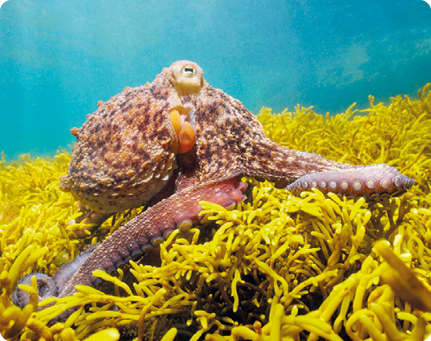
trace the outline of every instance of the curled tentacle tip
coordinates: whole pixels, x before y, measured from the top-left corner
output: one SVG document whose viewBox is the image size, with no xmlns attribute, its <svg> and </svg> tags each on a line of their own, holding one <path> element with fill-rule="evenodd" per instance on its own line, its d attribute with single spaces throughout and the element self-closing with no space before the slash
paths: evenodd
<svg viewBox="0 0 431 341">
<path fill-rule="evenodd" d="M 245 192 L 246 191 L 248 187 L 248 183 L 243 181 L 240 181 L 239 186 L 238 184 L 238 188 L 241 192 Z"/>
<path fill-rule="evenodd" d="M 178 153 L 183 154 L 191 150 L 194 145 L 196 141 L 196 138 L 195 131 L 191 123 L 187 122 L 184 122 L 184 124 L 181 130 L 178 135 L 179 143 Z"/>
<path fill-rule="evenodd" d="M 170 119 L 175 131 L 178 138 L 178 153 L 183 154 L 191 150 L 194 145 L 196 141 L 196 135 L 195 130 L 191 123 L 186 120 L 186 115 L 181 115 L 179 111 L 174 109 L 170 111 Z"/>
<path fill-rule="evenodd" d="M 34 275 L 37 281 L 38 297 L 39 302 L 49 297 L 54 297 L 58 296 L 58 290 L 57 285 L 54 279 L 45 274 L 41 273 L 32 273 L 26 275 L 19 280 L 18 284 L 23 284 L 31 286 L 31 280 Z M 12 300 L 14 304 L 22 308 L 30 303 L 30 295 L 24 291 L 19 288 L 18 287 L 12 295 Z"/>
<path fill-rule="evenodd" d="M 182 118 L 178 111 L 179 110 L 171 110 L 170 112 L 170 116 L 172 124 L 177 135 L 178 136 L 182 128 L 184 122 L 184 118 Z"/>
</svg>

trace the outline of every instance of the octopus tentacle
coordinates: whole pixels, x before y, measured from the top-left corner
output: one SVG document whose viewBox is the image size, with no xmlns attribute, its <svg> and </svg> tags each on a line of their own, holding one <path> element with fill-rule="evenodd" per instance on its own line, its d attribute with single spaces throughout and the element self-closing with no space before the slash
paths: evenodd
<svg viewBox="0 0 431 341">
<path fill-rule="evenodd" d="M 62 265 L 52 277 L 42 273 L 34 273 L 28 274 L 21 278 L 18 284 L 22 284 L 31 285 L 31 279 L 34 275 L 36 277 L 38 292 L 38 301 L 40 302 L 47 297 L 58 296 L 63 290 L 66 284 L 74 274 L 83 264 L 91 254 L 100 244 L 92 244 L 91 246 L 86 248 L 82 253 L 77 256 L 71 261 Z M 30 295 L 22 290 L 17 288 L 12 295 L 12 300 L 14 303 L 22 308 L 30 302 Z M 43 309 L 44 307 L 39 309 Z"/>
<path fill-rule="evenodd" d="M 192 104 L 197 108 L 193 113 L 193 123 L 196 128 L 197 161 L 201 173 L 204 177 L 209 179 L 219 176 L 241 174 L 263 180 L 268 180 L 275 183 L 276 187 L 282 188 L 308 173 L 358 167 L 326 159 L 314 153 L 303 152 L 283 147 L 268 139 L 263 130 L 262 125 L 253 114 L 249 111 L 238 101 L 217 90 L 207 87 L 203 102 L 197 100 Z"/>
<path fill-rule="evenodd" d="M 260 140 L 260 152 L 252 156 L 252 162 L 247 165 L 247 174 L 258 177 L 261 177 L 274 182 L 277 187 L 283 187 L 301 177 L 314 172 L 324 172 L 333 170 L 340 171 L 348 169 L 354 169 L 358 167 L 350 164 L 341 163 L 326 159 L 314 153 L 302 152 L 279 146 L 265 137 Z M 268 154 L 270 160 L 272 161 L 268 162 Z"/>
<path fill-rule="evenodd" d="M 411 188 L 415 179 L 411 179 L 401 173 L 393 167 L 383 164 L 378 164 L 369 166 L 362 166 L 358 168 L 311 173 L 300 178 L 285 188 L 294 194 L 297 194 L 305 190 L 309 190 L 312 188 L 317 188 L 324 193 L 333 192 L 345 195 L 354 196 L 358 195 L 370 198 L 374 195 L 398 195 Z"/>
<path fill-rule="evenodd" d="M 159 246 L 166 234 L 177 228 L 184 231 L 190 228 L 199 221 L 200 201 L 207 201 L 219 204 L 226 207 L 246 199 L 242 192 L 247 186 L 236 177 L 222 182 L 208 182 L 202 185 L 185 189 L 149 208 L 139 216 L 129 222 L 109 237 L 94 251 L 83 265 L 74 275 L 61 293 L 60 297 L 68 296 L 75 292 L 74 285 L 81 284 L 95 286 L 99 279 L 93 276 L 92 272 L 97 269 L 112 271 L 116 269 L 116 262 L 135 251 L 139 253 L 147 253 Z"/>
<path fill-rule="evenodd" d="M 196 136 L 195 129 L 191 123 L 186 120 L 186 116 L 179 113 L 178 110 L 171 110 L 170 113 L 171 122 L 178 138 L 178 154 L 182 154 L 186 153 L 192 149 L 196 141 Z"/>
<path fill-rule="evenodd" d="M 179 143 L 178 153 L 183 154 L 191 150 L 194 145 L 196 141 L 196 139 L 195 132 L 193 127 L 190 123 L 186 121 L 183 126 L 178 135 Z"/>
<path fill-rule="evenodd" d="M 181 130 L 184 123 L 184 116 L 181 116 L 178 111 L 179 110 L 171 110 L 170 113 L 171 122 L 173 126 L 177 136 Z"/>
<path fill-rule="evenodd" d="M 18 283 L 19 284 L 31 285 L 31 279 L 34 275 L 36 277 L 38 290 L 38 300 L 39 302 L 48 297 L 54 296 L 58 296 L 58 288 L 56 283 L 54 279 L 46 274 L 40 273 L 31 273 L 33 274 L 28 274 L 21 278 Z M 22 290 L 17 288 L 12 295 L 12 300 L 14 304 L 19 306 L 23 309 L 30 301 L 30 295 Z M 40 311 L 43 308 L 39 308 Z"/>
<path fill-rule="evenodd" d="M 73 260 L 63 265 L 58 269 L 53 278 L 57 286 L 59 295 L 63 291 L 64 287 L 73 275 L 84 263 L 99 244 L 93 244 L 88 248 L 87 248 L 73 259 Z"/>
</svg>

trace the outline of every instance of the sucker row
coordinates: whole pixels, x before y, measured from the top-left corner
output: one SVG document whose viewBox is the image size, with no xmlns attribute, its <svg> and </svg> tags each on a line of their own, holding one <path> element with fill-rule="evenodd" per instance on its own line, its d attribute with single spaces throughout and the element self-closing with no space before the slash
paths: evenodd
<svg viewBox="0 0 431 341">
<path fill-rule="evenodd" d="M 389 196 L 401 194 L 411 188 L 415 180 L 407 177 L 399 172 L 394 168 L 383 164 L 366 166 L 349 169 L 342 171 L 332 171 L 313 173 L 303 176 L 287 186 L 286 189 L 295 194 L 314 188 L 318 189 L 324 193 L 332 192 L 350 196 L 361 196 L 370 197 L 374 195 L 388 194 Z"/>
</svg>

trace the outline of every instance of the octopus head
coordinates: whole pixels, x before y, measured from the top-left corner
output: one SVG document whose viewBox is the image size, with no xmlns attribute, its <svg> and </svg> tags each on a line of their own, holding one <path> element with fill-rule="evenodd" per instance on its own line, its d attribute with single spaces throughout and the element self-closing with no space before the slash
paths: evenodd
<svg viewBox="0 0 431 341">
<path fill-rule="evenodd" d="M 150 84 L 132 89 L 127 87 L 119 94 L 113 97 L 105 103 L 100 103 L 97 111 L 89 116 L 81 128 L 74 128 L 70 131 L 77 138 L 67 176 L 60 178 L 60 189 L 71 194 L 87 209 L 104 213 L 114 213 L 142 205 L 156 194 L 167 184 L 176 167 L 176 154 L 193 153 L 196 140 L 196 131 L 191 118 L 193 106 L 180 98 L 186 96 L 198 96 L 205 84 L 202 69 L 195 63 L 188 61 L 180 61 L 174 63 Z"/>
<path fill-rule="evenodd" d="M 178 61 L 173 63 L 170 68 L 171 72 L 170 80 L 175 89 L 180 96 L 188 96 L 194 94 L 198 94 L 204 85 L 203 71 L 196 63 L 189 61 L 184 60 L 182 61 Z"/>
</svg>

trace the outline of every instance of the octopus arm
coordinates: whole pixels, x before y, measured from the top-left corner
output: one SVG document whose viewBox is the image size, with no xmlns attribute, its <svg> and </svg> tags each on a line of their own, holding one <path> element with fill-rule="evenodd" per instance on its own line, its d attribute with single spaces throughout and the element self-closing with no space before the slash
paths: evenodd
<svg viewBox="0 0 431 341">
<path fill-rule="evenodd" d="M 231 179 L 219 182 L 214 181 L 187 188 L 156 204 L 128 223 L 105 240 L 90 256 L 76 272 L 61 292 L 60 297 L 69 296 L 76 291 L 75 287 L 78 283 L 95 287 L 100 279 L 92 275 L 94 270 L 100 269 L 110 272 L 121 267 L 130 260 L 139 258 L 160 245 L 175 228 L 184 231 L 189 229 L 200 220 L 199 214 L 201 210 L 199 202 L 207 201 L 227 207 L 232 207 L 246 198 L 243 194 L 248 185 L 236 177 Z"/>
<path fill-rule="evenodd" d="M 362 196 L 369 197 L 384 195 L 399 195 L 410 189 L 415 179 L 411 179 L 401 173 L 392 166 L 381 164 L 368 166 L 360 166 L 356 168 L 335 170 L 308 174 L 300 178 L 291 184 L 287 186 L 288 190 L 295 194 L 299 194 L 302 191 L 317 188 L 324 193 L 333 192 L 345 195 Z"/>
<path fill-rule="evenodd" d="M 344 195 L 363 196 L 370 198 L 374 196 L 387 195 L 391 196 L 403 194 L 413 185 L 414 181 L 401 173 L 394 167 L 384 164 L 365 166 L 355 166 L 326 159 L 313 153 L 295 151 L 275 144 L 263 137 L 260 144 L 260 152 L 250 153 L 243 174 L 255 177 L 259 180 L 266 179 L 274 182 L 277 187 L 285 187 L 294 194 L 313 188 L 317 188 L 325 193 L 331 192 Z"/>
<path fill-rule="evenodd" d="M 276 187 L 280 188 L 285 186 L 310 173 L 332 171 L 330 170 L 338 171 L 350 169 L 355 169 L 359 166 L 341 163 L 326 159 L 314 153 L 301 152 L 277 145 L 265 137 L 259 140 L 259 148 L 246 147 L 246 151 L 242 151 L 238 158 L 242 159 L 240 166 L 242 174 L 254 177 L 260 180 L 266 179 L 275 183 Z"/>
</svg>

